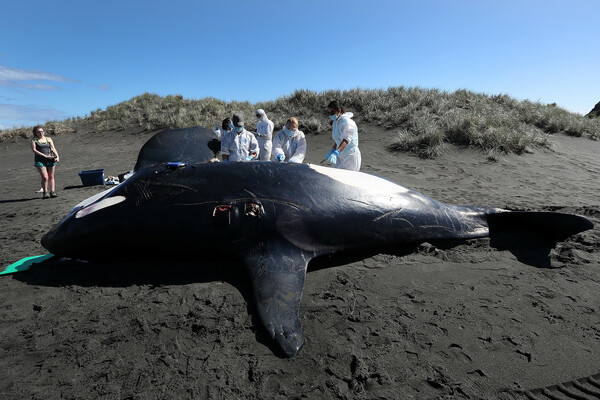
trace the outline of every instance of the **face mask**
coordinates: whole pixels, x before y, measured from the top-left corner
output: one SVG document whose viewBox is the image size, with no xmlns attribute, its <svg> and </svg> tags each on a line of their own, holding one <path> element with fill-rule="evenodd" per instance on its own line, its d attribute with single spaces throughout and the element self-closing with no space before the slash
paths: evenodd
<svg viewBox="0 0 600 400">
<path fill-rule="evenodd" d="M 230 122 L 229 124 L 229 128 L 232 129 L 234 129 L 234 127 L 233 123 Z"/>
<path fill-rule="evenodd" d="M 234 128 L 236 132 L 241 133 L 244 129 L 244 127 L 236 127 Z"/>
<path fill-rule="evenodd" d="M 331 116 L 330 115 L 330 119 L 334 121 L 336 121 L 338 119 L 338 115 L 336 114 L 335 114 Z"/>
<path fill-rule="evenodd" d="M 296 132 L 297 131 L 292 131 L 290 130 L 286 127 L 284 127 L 283 130 L 286 135 L 290 137 L 294 136 Z"/>
</svg>

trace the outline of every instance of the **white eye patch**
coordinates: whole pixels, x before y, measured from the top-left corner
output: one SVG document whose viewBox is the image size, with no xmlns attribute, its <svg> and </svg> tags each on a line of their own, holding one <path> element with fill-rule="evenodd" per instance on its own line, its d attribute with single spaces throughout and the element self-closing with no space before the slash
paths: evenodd
<svg viewBox="0 0 600 400">
<path fill-rule="evenodd" d="M 118 185 L 99 193 L 98 193 L 82 201 L 76 205 L 75 205 L 74 209 L 85 207 L 91 204 L 100 198 L 101 198 L 107 195 L 114 190 L 117 189 Z"/>
<path fill-rule="evenodd" d="M 115 205 L 124 201 L 127 198 L 123 196 L 115 196 L 113 197 L 106 198 L 100 201 L 80 210 L 76 213 L 75 218 L 81 218 L 86 216 L 99 210 Z"/>
</svg>

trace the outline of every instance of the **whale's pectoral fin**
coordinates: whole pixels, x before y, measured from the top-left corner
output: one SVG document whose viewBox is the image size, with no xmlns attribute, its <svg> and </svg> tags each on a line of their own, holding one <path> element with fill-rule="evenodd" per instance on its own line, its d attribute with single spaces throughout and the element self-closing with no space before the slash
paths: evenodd
<svg viewBox="0 0 600 400">
<path fill-rule="evenodd" d="M 308 261 L 302 251 L 290 245 L 278 246 L 269 252 L 262 252 L 261 257 L 252 256 L 246 261 L 252 263 L 251 268 L 253 288 L 255 294 L 257 310 L 263 323 L 271 337 L 277 342 L 286 357 L 292 357 L 296 355 L 304 342 L 303 332 L 299 318 L 299 309 L 306 273 Z"/>
</svg>

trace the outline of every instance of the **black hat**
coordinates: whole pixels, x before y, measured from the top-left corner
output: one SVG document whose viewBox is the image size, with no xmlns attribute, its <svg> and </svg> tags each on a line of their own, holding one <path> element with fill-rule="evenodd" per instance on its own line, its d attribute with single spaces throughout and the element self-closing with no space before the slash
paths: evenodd
<svg viewBox="0 0 600 400">
<path fill-rule="evenodd" d="M 234 126 L 239 127 L 244 127 L 244 118 L 243 114 L 239 113 L 240 114 L 235 113 L 237 114 L 233 114 L 233 116 L 232 121 Z"/>
</svg>

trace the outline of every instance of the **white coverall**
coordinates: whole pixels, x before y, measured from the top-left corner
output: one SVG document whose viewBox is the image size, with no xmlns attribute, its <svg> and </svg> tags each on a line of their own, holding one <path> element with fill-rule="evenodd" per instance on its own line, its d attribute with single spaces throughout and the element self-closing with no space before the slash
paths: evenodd
<svg viewBox="0 0 600 400">
<path fill-rule="evenodd" d="M 307 145 L 304 133 L 298 130 L 295 132 L 293 136 L 289 136 L 281 129 L 275 137 L 273 141 L 273 161 L 277 161 L 277 154 L 284 154 L 285 158 L 284 162 L 298 163 L 302 163 L 306 155 L 306 149 Z"/>
<path fill-rule="evenodd" d="M 221 139 L 221 155 L 227 155 L 229 161 L 243 161 L 252 153 L 258 154 L 259 149 L 257 140 L 253 134 L 244 129 L 239 135 L 234 129 L 230 131 Z"/>
<path fill-rule="evenodd" d="M 225 137 L 227 133 L 231 132 L 231 129 L 225 130 L 227 129 L 219 128 L 214 131 L 214 132 L 216 136 L 219 140 L 221 140 Z"/>
<path fill-rule="evenodd" d="M 274 123 L 269 119 L 264 111 L 259 120 L 257 124 L 257 137 L 260 150 L 259 159 L 263 161 L 269 161 L 271 158 Z"/>
<path fill-rule="evenodd" d="M 348 169 L 349 170 L 359 171 L 360 169 L 362 159 L 360 151 L 358 147 L 358 129 L 356 124 L 351 118 L 353 117 L 353 113 L 347 112 L 340 116 L 337 120 L 333 122 L 332 131 L 332 137 L 338 148 L 344 139 L 346 139 L 348 143 L 337 157 L 336 168 Z"/>
</svg>

